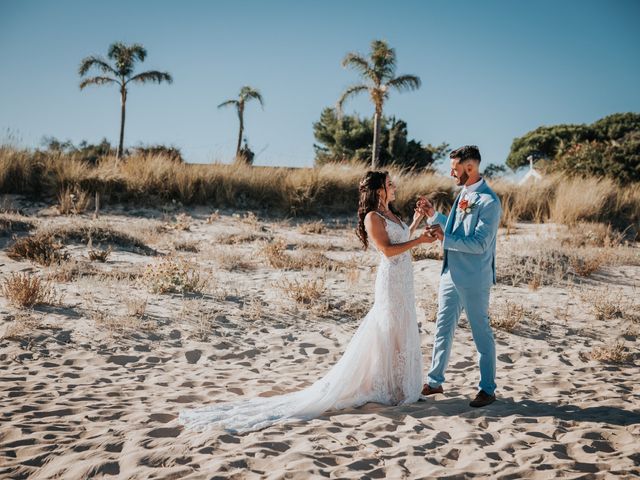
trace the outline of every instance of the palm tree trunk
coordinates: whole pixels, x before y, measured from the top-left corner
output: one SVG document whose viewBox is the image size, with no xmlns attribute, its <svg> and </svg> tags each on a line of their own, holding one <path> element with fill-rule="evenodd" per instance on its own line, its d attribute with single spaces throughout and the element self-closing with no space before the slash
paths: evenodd
<svg viewBox="0 0 640 480">
<path fill-rule="evenodd" d="M 126 109 L 126 97 L 127 93 L 125 88 L 121 88 L 121 120 L 120 129 L 119 142 L 116 157 L 116 162 L 122 157 L 123 153 L 124 129 L 125 125 Z"/>
<path fill-rule="evenodd" d="M 243 133 L 243 110 L 240 106 L 238 109 L 239 123 L 239 133 L 237 142 L 236 155 L 236 160 L 239 160 L 240 152 L 241 148 L 241 144 Z"/>
<path fill-rule="evenodd" d="M 376 111 L 374 115 L 374 133 L 372 151 L 372 162 L 371 167 L 374 171 L 377 167 L 379 158 L 380 128 L 381 116 L 381 110 L 376 107 Z"/>
</svg>

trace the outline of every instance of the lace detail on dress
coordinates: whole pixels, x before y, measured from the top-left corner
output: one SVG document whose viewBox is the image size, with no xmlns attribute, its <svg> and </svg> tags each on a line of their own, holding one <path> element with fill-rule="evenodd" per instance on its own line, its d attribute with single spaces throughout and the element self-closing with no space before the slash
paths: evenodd
<svg viewBox="0 0 640 480">
<path fill-rule="evenodd" d="M 342 357 L 325 375 L 309 387 L 300 391 L 273 397 L 258 397 L 234 402 L 217 404 L 199 409 L 181 411 L 179 421 L 189 427 L 200 430 L 220 427 L 236 432 L 257 430 L 275 424 L 293 420 L 315 418 L 327 410 L 357 407 L 369 402 L 394 405 L 414 402 L 418 400 L 422 386 L 423 366 L 416 315 L 412 265 L 410 251 L 390 258 L 380 253 L 380 263 L 376 275 L 374 305 L 365 317 L 349 342 Z M 410 232 L 405 223 L 401 225 L 385 219 L 386 229 L 391 243 L 401 243 L 409 240 Z"/>
</svg>

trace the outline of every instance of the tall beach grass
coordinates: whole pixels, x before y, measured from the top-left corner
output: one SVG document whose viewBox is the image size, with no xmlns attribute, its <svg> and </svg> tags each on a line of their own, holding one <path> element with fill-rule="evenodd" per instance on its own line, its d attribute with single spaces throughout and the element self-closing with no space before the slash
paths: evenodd
<svg viewBox="0 0 640 480">
<path fill-rule="evenodd" d="M 12 147 L 0 147 L 0 193 L 14 193 L 55 202 L 62 192 L 72 192 L 92 198 L 96 192 L 100 194 L 101 204 L 122 203 L 149 206 L 175 201 L 187 205 L 208 205 L 215 208 L 230 208 L 261 211 L 277 215 L 293 216 L 310 215 L 327 216 L 355 213 L 358 199 L 358 181 L 368 168 L 360 165 L 327 165 L 316 168 L 276 168 L 221 164 L 184 164 L 159 155 L 129 156 L 117 168 L 114 158 L 106 157 L 93 166 L 70 155 L 17 149 Z M 503 226 L 509 226 L 518 221 L 549 222 L 572 224 L 585 221 L 609 224 L 620 230 L 625 230 L 634 238 L 640 230 L 640 185 L 634 184 L 621 186 L 609 179 L 591 178 L 571 178 L 556 174 L 523 188 L 504 180 L 491 181 L 491 185 L 500 197 L 503 205 Z M 450 178 L 432 173 L 414 174 L 390 168 L 399 187 L 395 206 L 409 218 L 418 195 L 427 194 L 438 207 L 446 211 L 454 201 L 456 190 Z"/>
</svg>

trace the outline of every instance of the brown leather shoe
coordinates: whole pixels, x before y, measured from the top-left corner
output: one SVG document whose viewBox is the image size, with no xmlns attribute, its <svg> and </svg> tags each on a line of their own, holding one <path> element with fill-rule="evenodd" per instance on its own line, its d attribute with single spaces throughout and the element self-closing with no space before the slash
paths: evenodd
<svg viewBox="0 0 640 480">
<path fill-rule="evenodd" d="M 441 385 L 436 387 L 432 387 L 427 384 L 424 384 L 423 387 L 421 394 L 425 396 L 436 394 L 442 394 L 443 392 L 443 388 Z"/>
<path fill-rule="evenodd" d="M 483 407 L 495 402 L 497 396 L 488 394 L 481 389 L 477 394 L 474 400 L 471 401 L 469 405 L 476 408 L 479 407 Z"/>
</svg>

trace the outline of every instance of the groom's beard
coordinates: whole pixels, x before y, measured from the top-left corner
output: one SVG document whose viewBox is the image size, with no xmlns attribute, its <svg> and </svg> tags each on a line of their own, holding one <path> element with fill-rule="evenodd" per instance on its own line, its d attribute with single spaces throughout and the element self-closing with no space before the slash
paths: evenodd
<svg viewBox="0 0 640 480">
<path fill-rule="evenodd" d="M 469 178 L 469 175 L 465 172 L 464 172 L 458 177 L 456 177 L 458 182 L 458 185 L 465 185 Z"/>
</svg>

